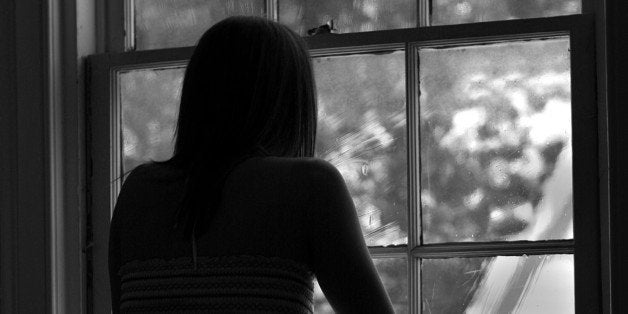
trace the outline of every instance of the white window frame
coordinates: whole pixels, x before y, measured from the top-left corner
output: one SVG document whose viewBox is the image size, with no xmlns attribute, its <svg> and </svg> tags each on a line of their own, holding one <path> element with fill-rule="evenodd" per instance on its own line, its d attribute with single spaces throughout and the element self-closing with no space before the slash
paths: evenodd
<svg viewBox="0 0 628 314">
<path fill-rule="evenodd" d="M 448 44 L 452 45 L 565 35 L 570 37 L 571 52 L 573 151 L 597 151 L 599 143 L 597 134 L 604 131 L 598 128 L 596 117 L 598 113 L 595 85 L 596 72 L 594 56 L 595 45 L 593 16 L 585 15 L 428 27 L 428 0 L 421 0 L 417 6 L 419 28 L 310 37 L 306 39 L 313 56 L 325 56 L 404 49 L 406 53 L 407 81 L 408 177 L 408 245 L 392 247 L 369 247 L 372 258 L 406 258 L 408 266 L 409 313 L 420 313 L 420 258 L 467 257 L 532 254 L 574 254 L 576 312 L 581 313 L 607 311 L 601 296 L 607 285 L 604 273 L 589 270 L 603 268 L 603 247 L 600 227 L 605 225 L 601 201 L 605 197 L 590 189 L 589 183 L 600 180 L 598 168 L 601 162 L 597 154 L 573 154 L 574 205 L 574 240 L 531 242 L 503 242 L 420 245 L 420 217 L 418 180 L 419 158 L 418 97 L 416 71 L 417 61 L 414 52 L 418 47 Z M 90 243 L 91 288 L 90 312 L 108 313 L 110 307 L 107 264 L 107 248 L 109 220 L 121 182 L 114 180 L 120 176 L 120 140 L 119 101 L 115 88 L 117 71 L 142 68 L 183 66 L 192 53 L 193 47 L 133 51 L 133 43 L 126 34 L 133 34 L 132 0 L 108 1 L 107 45 L 109 53 L 91 56 L 91 104 L 88 111 L 88 156 L 92 156 L 88 165 L 89 195 L 92 237 L 87 239 Z M 266 0 L 267 10 L 271 18 L 277 19 L 276 0 Z M 583 0 L 583 13 L 593 12 L 587 0 Z M 600 292 L 591 294 L 591 288 Z"/>
</svg>

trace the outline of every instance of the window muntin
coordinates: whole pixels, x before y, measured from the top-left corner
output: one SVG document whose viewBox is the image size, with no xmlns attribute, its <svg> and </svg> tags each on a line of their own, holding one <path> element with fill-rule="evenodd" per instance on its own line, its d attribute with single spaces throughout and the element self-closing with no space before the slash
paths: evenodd
<svg viewBox="0 0 628 314">
<path fill-rule="evenodd" d="M 470 23 L 529 18 L 548 17 L 575 14 L 581 13 L 581 0 L 553 0 L 549 1 L 543 0 L 432 0 L 431 25 L 444 25 Z"/>
<path fill-rule="evenodd" d="M 444 48 L 440 47 L 419 48 L 421 169 L 421 198 L 423 233 L 423 243 L 568 239 L 573 237 L 573 204 L 571 138 L 571 92 L 569 38 L 561 37 Z"/>
<path fill-rule="evenodd" d="M 574 301 L 574 264 L 573 255 L 565 254 L 550 255 L 506 256 L 467 258 L 425 259 L 421 260 L 422 293 L 421 300 L 423 313 L 570 313 L 575 312 Z"/>
<path fill-rule="evenodd" d="M 133 0 L 134 6 L 134 19 L 135 49 L 140 50 L 179 47 L 195 45 L 207 28 L 227 17 L 238 15 L 266 16 L 265 0 L 260 0 Z"/>
</svg>

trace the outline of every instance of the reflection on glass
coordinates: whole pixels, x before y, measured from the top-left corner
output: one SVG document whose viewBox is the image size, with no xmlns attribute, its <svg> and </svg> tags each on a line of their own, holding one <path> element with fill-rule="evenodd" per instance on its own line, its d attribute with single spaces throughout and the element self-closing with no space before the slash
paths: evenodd
<svg viewBox="0 0 628 314">
<path fill-rule="evenodd" d="M 529 18 L 547 17 L 576 14 L 581 13 L 581 0 L 553 0 L 549 1 L 545 0 L 432 0 L 431 25 L 437 25 L 456 24 L 480 22 Z"/>
<path fill-rule="evenodd" d="M 195 45 L 205 31 L 212 25 L 229 16 L 244 15 L 265 16 L 265 0 L 260 0 L 134 0 L 135 14 L 135 42 L 137 50 L 191 46 Z"/>
<path fill-rule="evenodd" d="M 537 314 L 574 313 L 574 268 L 573 255 L 525 255 L 523 256 L 502 256 L 486 258 L 468 258 L 426 259 L 422 260 L 421 279 L 422 313 L 532 313 Z"/>
<path fill-rule="evenodd" d="M 128 172 L 140 164 L 153 160 L 160 161 L 171 157 L 173 150 L 173 137 L 178 111 L 181 86 L 185 68 L 170 68 L 168 69 L 142 69 L 119 73 L 118 77 L 121 106 L 122 136 L 122 151 L 123 173 Z"/>
<path fill-rule="evenodd" d="M 308 30 L 324 24 L 333 19 L 335 28 L 341 33 L 360 32 L 380 30 L 416 27 L 416 0 L 319 0 L 315 1 L 307 0 L 279 0 L 278 15 L 280 23 L 285 24 L 301 35 L 306 35 Z"/>
<path fill-rule="evenodd" d="M 421 195 L 423 238 L 425 243 L 456 241 L 533 240 L 562 239 L 572 238 L 572 192 L 571 106 L 569 42 L 567 38 L 512 42 L 441 49 L 424 47 L 419 50 L 420 66 Z"/>
<path fill-rule="evenodd" d="M 382 54 L 369 54 L 314 58 L 313 64 L 318 90 L 318 102 L 319 106 L 316 148 L 316 155 L 334 164 L 343 175 L 353 198 L 367 243 L 372 246 L 407 243 L 407 209 L 406 174 L 407 168 L 404 51 Z"/>
<path fill-rule="evenodd" d="M 400 314 L 409 313 L 408 300 L 407 263 L 406 258 L 375 258 L 373 261 L 375 265 L 384 286 L 393 305 L 395 313 Z M 325 297 L 317 281 L 314 281 L 314 313 L 320 314 L 331 313 L 335 313 Z"/>
</svg>

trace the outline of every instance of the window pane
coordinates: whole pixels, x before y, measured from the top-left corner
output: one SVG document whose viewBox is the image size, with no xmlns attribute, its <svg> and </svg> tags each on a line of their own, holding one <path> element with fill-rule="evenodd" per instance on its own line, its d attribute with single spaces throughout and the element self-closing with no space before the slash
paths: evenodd
<svg viewBox="0 0 628 314">
<path fill-rule="evenodd" d="M 539 240 L 572 238 L 572 192 L 571 108 L 569 42 L 566 37 L 550 39 L 499 43 L 485 45 L 448 48 L 421 48 L 419 52 L 420 66 L 421 196 L 423 235 L 424 244 L 453 241 Z"/>
<path fill-rule="evenodd" d="M 545 0 L 432 0 L 431 25 L 439 25 L 468 23 L 529 18 L 548 17 L 575 14 L 581 13 L 581 0 L 553 0 L 549 1 Z"/>
<path fill-rule="evenodd" d="M 265 0 L 135 0 L 135 42 L 137 50 L 193 46 L 208 28 L 221 20 L 230 16 L 243 15 L 265 16 Z"/>
<path fill-rule="evenodd" d="M 407 243 L 407 184 L 405 81 L 404 51 L 398 51 L 381 54 L 367 54 L 314 58 L 313 64 L 318 90 L 319 117 L 316 146 L 316 155 L 334 164 L 343 175 L 353 198 L 368 245 L 375 246 Z"/>
<path fill-rule="evenodd" d="M 279 0 L 278 16 L 281 23 L 285 24 L 301 35 L 306 35 L 308 30 L 324 24 L 333 19 L 335 28 L 341 33 L 360 32 L 380 30 L 416 27 L 416 0 L 319 0 L 315 1 L 307 0 Z"/>
<path fill-rule="evenodd" d="M 122 150 L 123 172 L 126 173 L 142 163 L 153 160 L 158 161 L 168 159 L 172 154 L 173 144 L 172 139 L 177 116 L 181 85 L 185 68 L 157 69 L 145 69 L 122 72 L 118 74 L 121 108 L 122 133 L 123 137 Z"/>
<path fill-rule="evenodd" d="M 406 213 L 407 200 L 406 193 L 406 148 L 404 52 L 396 52 L 388 54 L 322 58 L 314 59 L 319 91 L 319 126 L 317 140 L 317 155 L 330 161 L 342 172 L 353 197 L 368 244 L 373 246 L 378 245 L 405 244 L 407 240 Z M 123 168 L 125 173 L 143 162 L 168 159 L 172 152 L 172 137 L 175 126 L 184 67 L 173 69 L 146 69 L 127 71 L 119 74 L 119 84 L 122 113 L 123 150 Z M 355 71 L 362 73 L 356 76 Z"/>
<path fill-rule="evenodd" d="M 408 301 L 407 262 L 405 258 L 375 258 L 373 260 L 381 279 L 394 307 L 395 313 L 400 314 L 409 312 Z M 314 298 L 314 313 L 320 314 L 327 313 L 335 313 L 325 297 L 317 281 L 315 281 Z"/>
<path fill-rule="evenodd" d="M 422 313 L 533 313 L 537 314 L 548 313 L 574 313 L 574 268 L 573 255 L 525 255 L 523 256 L 503 256 L 482 258 L 423 259 L 421 273 Z"/>
</svg>

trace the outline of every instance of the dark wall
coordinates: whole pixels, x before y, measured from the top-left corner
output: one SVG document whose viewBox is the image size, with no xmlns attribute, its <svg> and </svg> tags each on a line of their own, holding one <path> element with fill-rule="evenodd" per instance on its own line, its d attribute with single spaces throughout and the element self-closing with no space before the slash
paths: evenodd
<svg viewBox="0 0 628 314">
<path fill-rule="evenodd" d="M 15 189 L 14 182 L 16 175 L 14 170 L 15 164 L 15 147 L 16 143 L 15 120 L 16 107 L 15 52 L 14 23 L 14 8 L 13 1 L 1 0 L 0 5 L 2 9 L 0 13 L 0 313 L 12 313 L 13 309 L 13 267 L 11 266 L 14 254 L 12 224 L 14 211 L 10 209 L 15 207 Z"/>
<path fill-rule="evenodd" d="M 610 211 L 611 254 L 612 258 L 611 271 L 612 285 L 611 289 L 613 308 L 614 313 L 628 313 L 628 271 L 627 267 L 628 257 L 628 49 L 628 35 L 627 31 L 628 2 L 620 0 L 606 0 L 607 25 L 607 72 L 609 147 Z"/>
<path fill-rule="evenodd" d="M 0 313 L 48 313 L 50 306 L 50 266 L 48 201 L 51 197 L 46 183 L 47 175 L 47 98 L 48 94 L 47 43 L 46 37 L 47 27 L 44 1 L 27 0 L 1 2 L 0 19 L 1 44 L 0 55 L 0 172 L 0 264 L 1 272 Z"/>
</svg>

